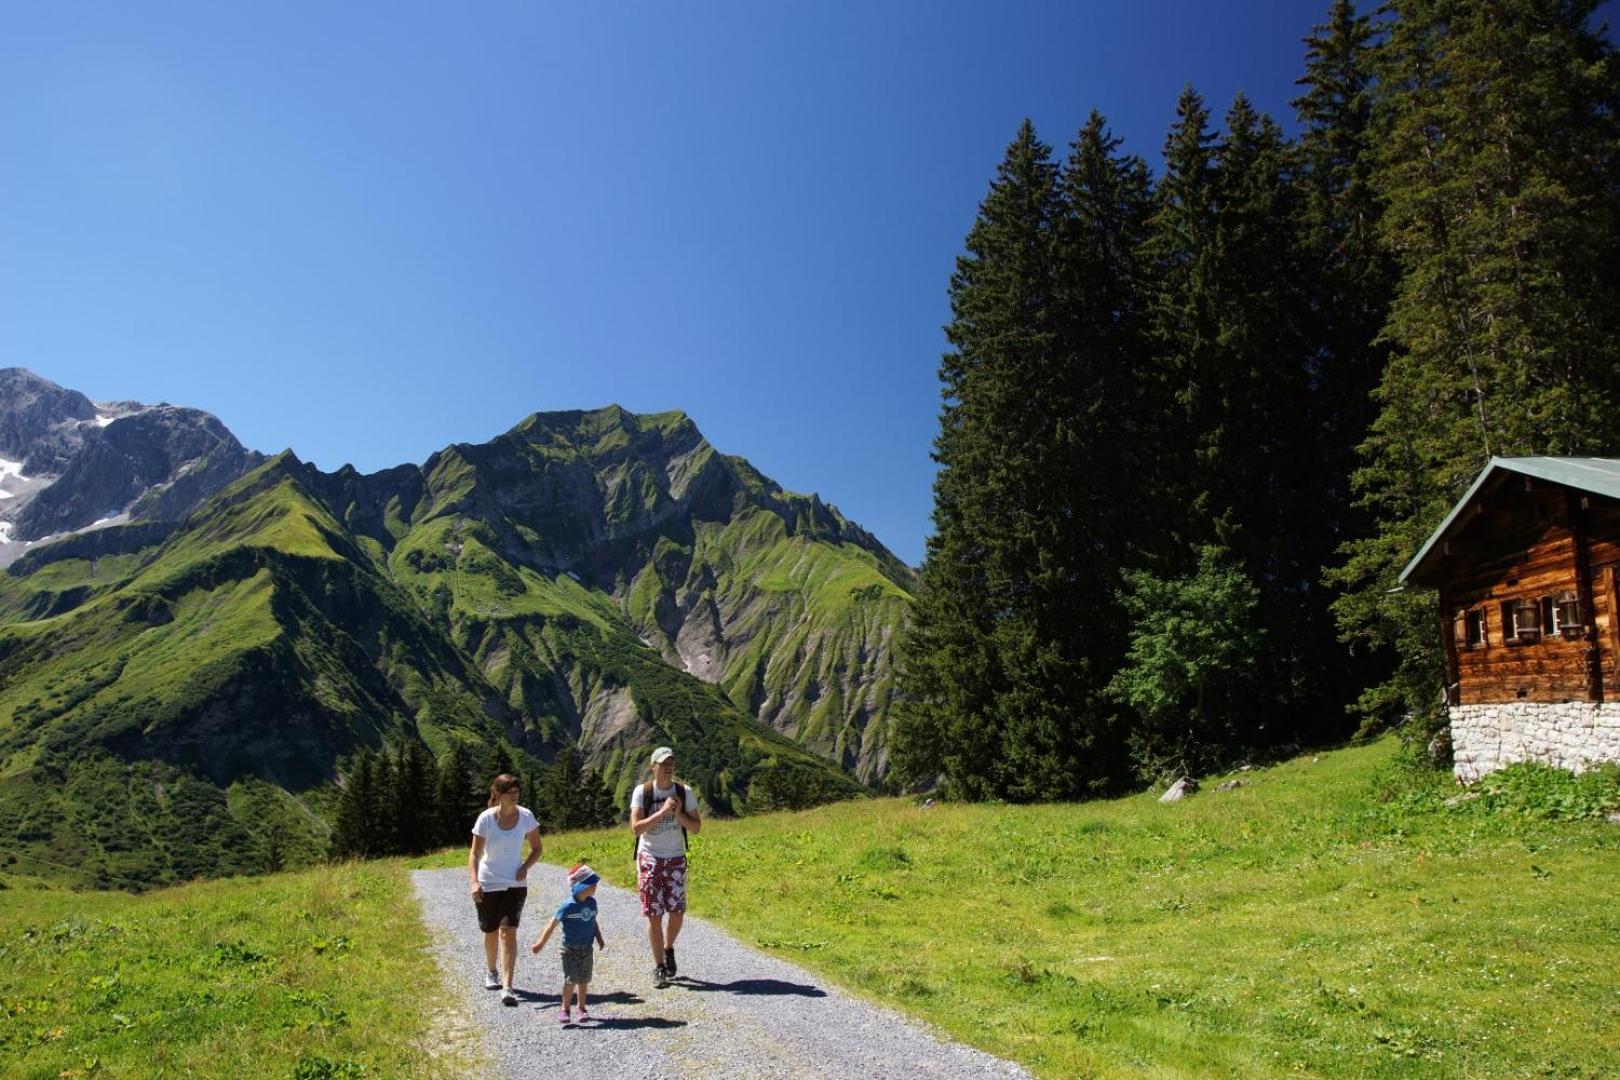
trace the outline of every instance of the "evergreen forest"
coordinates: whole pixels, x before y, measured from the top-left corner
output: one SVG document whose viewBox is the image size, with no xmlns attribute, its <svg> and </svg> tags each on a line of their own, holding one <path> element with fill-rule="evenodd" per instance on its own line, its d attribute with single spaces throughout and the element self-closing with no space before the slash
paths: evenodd
<svg viewBox="0 0 1620 1080">
<path fill-rule="evenodd" d="M 953 796 L 1021 801 L 1076 798 L 1399 725 L 1421 747 L 1442 727 L 1439 624 L 1431 594 L 1397 590 L 1397 574 L 1491 456 L 1620 454 L 1620 67 L 1591 0 L 1394 0 L 1373 12 L 1336 0 L 1307 39 L 1293 134 L 1240 94 L 1221 115 L 1190 85 L 1180 94 L 1158 169 L 1126 150 L 1095 111 L 1060 152 L 1024 121 L 1007 147 L 950 278 L 949 350 L 942 359 L 934 523 L 900 666 L 904 696 L 889 737 L 897 781 L 944 777 Z"/>
</svg>

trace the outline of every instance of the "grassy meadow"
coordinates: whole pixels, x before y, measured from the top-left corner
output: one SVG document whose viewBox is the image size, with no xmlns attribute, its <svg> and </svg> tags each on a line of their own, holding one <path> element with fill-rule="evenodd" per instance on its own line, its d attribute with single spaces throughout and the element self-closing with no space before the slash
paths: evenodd
<svg viewBox="0 0 1620 1080">
<path fill-rule="evenodd" d="M 139 895 L 66 891 L 12 877 L 0 893 L 0 1076 L 45 1079 L 181 1076 L 318 1080 L 354 1077 L 405 1078 L 459 1075 L 471 1051 L 460 1045 L 443 1046 L 434 1011 L 449 997 L 429 952 L 407 876 L 397 862 L 343 865 L 266 877 L 203 882 Z"/>
<path fill-rule="evenodd" d="M 956 1038 L 1020 1062 L 1040 1076 L 1608 1077 L 1620 1074 L 1620 828 L 1588 815 L 1620 808 L 1615 772 L 1574 783 L 1534 773 L 1460 801 L 1446 778 L 1405 771 L 1390 740 L 1236 774 L 1243 786 L 1161 806 L 1151 794 L 1075 806 L 921 805 L 910 799 L 858 800 L 804 812 L 715 821 L 694 841 L 692 911 L 859 994 L 932 1022 Z M 22 877 L 0 878 L 0 1075 L 34 1078 L 182 1076 L 283 1077 L 439 1077 L 476 1069 L 475 1054 L 430 957 L 405 868 L 462 864 L 463 850 L 429 856 L 185 885 L 142 895 L 67 891 Z M 627 829 L 548 836 L 547 857 L 563 864 L 586 858 L 615 884 L 632 884 Z M 701 975 L 702 955 L 682 955 L 683 969 Z"/>
<path fill-rule="evenodd" d="M 1041 1076 L 1610 1077 L 1620 1074 L 1620 825 L 1559 819 L 1556 799 L 1528 814 L 1491 795 L 1448 806 L 1449 781 L 1404 774 L 1392 739 L 1239 774 L 1243 787 L 1221 793 L 1213 780 L 1186 802 L 1161 806 L 1151 794 L 1078 806 L 921 805 L 905 799 L 857 801 L 801 813 L 712 822 L 692 847 L 692 910 L 770 952 L 791 958 L 836 983 L 934 1023 L 958 1039 L 1022 1063 Z M 547 856 L 563 863 L 584 858 L 616 884 L 633 884 L 626 830 L 548 837 Z M 702 956 L 682 956 L 682 968 L 701 974 Z"/>
</svg>

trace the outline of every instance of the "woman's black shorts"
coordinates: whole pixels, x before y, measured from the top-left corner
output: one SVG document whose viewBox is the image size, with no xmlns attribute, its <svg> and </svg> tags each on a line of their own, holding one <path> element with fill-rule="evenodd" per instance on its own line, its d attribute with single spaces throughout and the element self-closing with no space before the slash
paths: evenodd
<svg viewBox="0 0 1620 1080">
<path fill-rule="evenodd" d="M 485 933 L 493 932 L 502 926 L 518 927 L 527 893 L 527 888 L 510 888 L 496 891 L 485 890 L 482 894 L 483 900 L 475 902 L 481 931 Z"/>
</svg>

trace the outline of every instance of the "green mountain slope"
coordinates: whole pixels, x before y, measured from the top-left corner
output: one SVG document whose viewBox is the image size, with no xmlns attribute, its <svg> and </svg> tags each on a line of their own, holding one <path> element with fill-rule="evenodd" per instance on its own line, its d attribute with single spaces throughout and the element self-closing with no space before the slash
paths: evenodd
<svg viewBox="0 0 1620 1080">
<path fill-rule="evenodd" d="M 31 552 L 0 576 L 0 835 L 14 836 L 22 854 L 77 879 L 115 885 L 266 868 L 307 858 L 321 848 L 341 759 L 361 748 L 418 740 L 440 755 L 458 741 L 480 750 L 501 742 L 539 762 L 573 744 L 623 797 L 652 744 L 680 746 L 683 772 L 718 811 L 820 801 L 860 790 L 838 764 L 881 763 L 881 720 L 889 691 L 887 642 L 901 615 L 909 573 L 873 540 L 817 500 L 783 493 L 739 461 L 718 456 L 679 413 L 642 418 L 613 410 L 536 416 L 488 445 L 450 447 L 425 463 L 369 476 L 323 473 L 284 453 L 224 490 L 181 522 L 101 529 Z"/>
</svg>

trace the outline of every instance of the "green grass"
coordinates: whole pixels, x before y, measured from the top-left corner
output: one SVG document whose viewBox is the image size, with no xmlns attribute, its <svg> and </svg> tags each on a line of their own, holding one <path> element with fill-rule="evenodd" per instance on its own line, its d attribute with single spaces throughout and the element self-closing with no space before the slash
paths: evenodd
<svg viewBox="0 0 1620 1080">
<path fill-rule="evenodd" d="M 831 805 L 807 812 L 711 822 L 693 845 L 693 911 L 846 987 L 935 1023 L 956 1038 L 1018 1061 L 1044 1076 L 1605 1077 L 1620 1074 L 1620 828 L 1599 821 L 1559 822 L 1475 801 L 1447 808 L 1448 781 L 1392 781 L 1396 744 L 1386 741 L 1242 774 L 1244 787 L 1162 806 L 1150 795 L 1076 806 L 920 805 L 893 799 Z M 583 858 L 616 884 L 632 883 L 624 830 L 548 837 L 547 856 L 565 864 Z"/>
<path fill-rule="evenodd" d="M 41 889 L 36 883 L 15 879 L 0 894 L 0 1069 L 7 1077 L 32 1078 L 198 1076 L 245 1078 L 430 1077 L 453 1075 L 469 1063 L 441 1048 L 432 1025 L 451 997 L 431 956 L 407 877 L 397 862 L 339 866 L 267 878 L 206 882 L 140 896 Z"/>
</svg>

